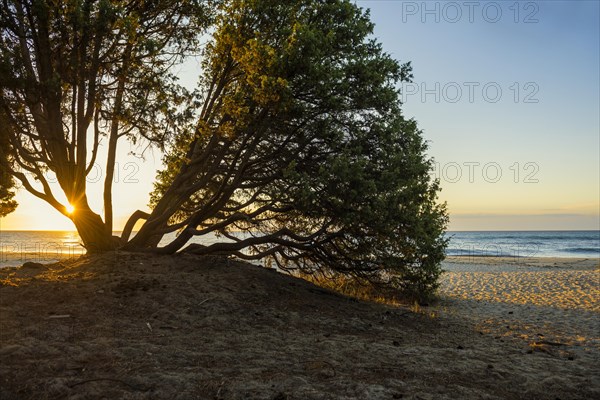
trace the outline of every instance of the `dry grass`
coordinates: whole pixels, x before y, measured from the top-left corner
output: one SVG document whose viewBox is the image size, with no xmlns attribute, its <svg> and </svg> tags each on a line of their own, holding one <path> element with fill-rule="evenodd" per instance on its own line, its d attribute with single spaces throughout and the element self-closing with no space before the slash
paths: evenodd
<svg viewBox="0 0 600 400">
<path fill-rule="evenodd" d="M 424 301 L 419 301 L 414 295 L 403 292 L 388 285 L 380 284 L 364 278 L 349 276 L 337 273 L 320 274 L 294 273 L 294 276 L 305 280 L 318 286 L 358 300 L 394 306 L 411 306 L 413 311 L 417 312 L 421 312 L 420 303 L 426 305 L 436 299 L 431 298 Z"/>
</svg>

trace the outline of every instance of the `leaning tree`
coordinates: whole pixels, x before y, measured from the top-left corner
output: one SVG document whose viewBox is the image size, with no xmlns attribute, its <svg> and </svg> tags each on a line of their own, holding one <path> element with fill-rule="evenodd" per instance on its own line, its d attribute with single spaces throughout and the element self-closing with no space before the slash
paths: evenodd
<svg viewBox="0 0 600 400">
<path fill-rule="evenodd" d="M 92 108 L 90 125 L 115 126 L 116 136 L 158 134 L 164 125 L 167 151 L 151 197 L 151 212 L 136 211 L 129 219 L 119 240 L 111 243 L 107 225 L 97 216 L 99 233 L 86 237 L 87 223 L 77 223 L 79 209 L 71 216 L 88 249 L 105 249 L 117 246 L 126 250 L 172 253 L 182 250 L 202 254 L 225 254 L 247 259 L 266 259 L 285 270 L 330 271 L 375 279 L 424 292 L 435 289 L 446 244 L 443 234 L 447 221 L 445 206 L 437 203 L 438 184 L 430 178 L 432 163 L 425 153 L 427 146 L 414 120 L 402 116 L 398 84 L 412 78 L 410 64 L 398 64 L 372 36 L 373 27 L 368 14 L 347 0 L 229 0 L 213 4 L 213 14 L 194 21 L 189 14 L 178 22 L 193 29 L 203 22 L 211 21 L 209 43 L 203 48 L 201 79 L 197 90 L 188 96 L 171 88 L 172 78 L 164 78 L 165 54 L 181 54 L 196 42 L 186 33 L 174 41 L 140 9 L 135 14 L 135 24 L 96 29 L 86 37 L 89 43 L 102 42 L 98 56 L 114 60 L 112 68 L 99 68 L 101 79 L 93 86 L 111 85 L 94 104 L 82 102 Z M 85 183 L 75 180 L 85 173 L 83 138 L 89 129 L 97 137 L 97 129 L 78 128 L 79 83 L 84 73 L 73 72 L 71 86 L 58 78 L 45 80 L 39 71 L 39 61 L 29 61 L 25 55 L 35 50 L 35 41 L 15 28 L 3 33 L 2 51 L 20 62 L 18 69 L 5 62 L 3 68 L 20 72 L 3 83 L 2 116 L 9 121 L 7 131 L 17 155 L 14 174 L 30 190 L 21 170 L 41 174 L 44 167 L 66 176 L 61 184 L 70 199 L 85 200 L 85 191 L 69 195 Z M 16 26 L 34 26 L 24 14 L 33 13 L 12 5 L 4 19 Z M 188 244 L 192 238 L 212 234 L 223 239 L 215 244 Z M 167 35 L 159 44 L 145 42 L 144 30 Z M 137 82 L 151 76 L 148 95 L 139 96 Z M 40 133 L 49 116 L 55 117 L 56 130 Z M 92 7 L 96 20 L 103 21 L 101 5 L 115 2 L 100 2 Z M 65 151 L 66 162 L 56 164 L 53 151 Z M 133 62 L 128 49 L 140 45 L 134 53 L 148 56 Z M 103 32 L 116 43 L 96 39 L 96 31 Z M 74 25 L 67 35 L 81 36 L 82 28 Z M 135 236 L 131 233 L 140 219 L 144 222 Z M 43 191 L 38 196 L 53 202 Z M 108 243 L 95 243 L 101 235 Z M 129 20 L 120 13 L 116 21 Z M 73 95 L 64 94 L 65 86 Z M 93 70 L 93 61 L 85 63 Z M 62 42 L 57 32 L 55 42 Z"/>
</svg>

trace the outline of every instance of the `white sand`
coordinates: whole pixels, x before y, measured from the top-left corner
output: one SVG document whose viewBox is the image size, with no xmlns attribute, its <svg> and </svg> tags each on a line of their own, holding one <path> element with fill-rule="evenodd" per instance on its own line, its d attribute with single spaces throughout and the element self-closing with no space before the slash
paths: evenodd
<svg viewBox="0 0 600 400">
<path fill-rule="evenodd" d="M 506 258 L 465 258 L 453 257 L 445 262 L 440 292 L 443 300 L 438 308 L 440 312 L 463 318 L 480 332 L 504 339 L 516 339 L 524 341 L 534 348 L 552 352 L 568 351 L 575 355 L 597 357 L 600 349 L 600 272 L 598 259 L 530 258 L 526 259 Z"/>
</svg>

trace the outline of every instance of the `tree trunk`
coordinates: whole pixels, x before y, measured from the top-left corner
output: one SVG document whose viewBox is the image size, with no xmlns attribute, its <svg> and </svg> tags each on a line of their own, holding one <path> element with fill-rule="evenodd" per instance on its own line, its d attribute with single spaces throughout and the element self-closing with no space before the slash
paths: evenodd
<svg viewBox="0 0 600 400">
<path fill-rule="evenodd" d="M 77 207 L 71 217 L 81 238 L 88 253 L 101 253 L 101 252 L 114 250 L 120 245 L 112 236 L 112 234 L 106 231 L 106 227 L 100 216 L 92 211 L 87 205 Z"/>
</svg>

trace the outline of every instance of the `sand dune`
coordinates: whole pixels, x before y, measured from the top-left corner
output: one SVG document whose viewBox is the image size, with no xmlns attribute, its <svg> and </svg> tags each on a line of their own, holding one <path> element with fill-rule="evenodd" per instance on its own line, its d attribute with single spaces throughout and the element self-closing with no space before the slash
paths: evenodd
<svg viewBox="0 0 600 400">
<path fill-rule="evenodd" d="M 160 257 L 124 253 L 71 260 L 49 266 L 0 269 L 0 396 L 3 400 L 28 398 L 45 399 L 253 399 L 275 400 L 378 399 L 600 399 L 600 371 L 597 321 L 598 313 L 593 291 L 598 272 L 589 262 L 567 261 L 547 271 L 547 260 L 525 265 L 484 259 L 475 263 L 448 261 L 439 304 L 430 307 L 392 306 L 353 300 L 297 279 L 255 266 L 224 259 L 188 256 Z"/>
</svg>

